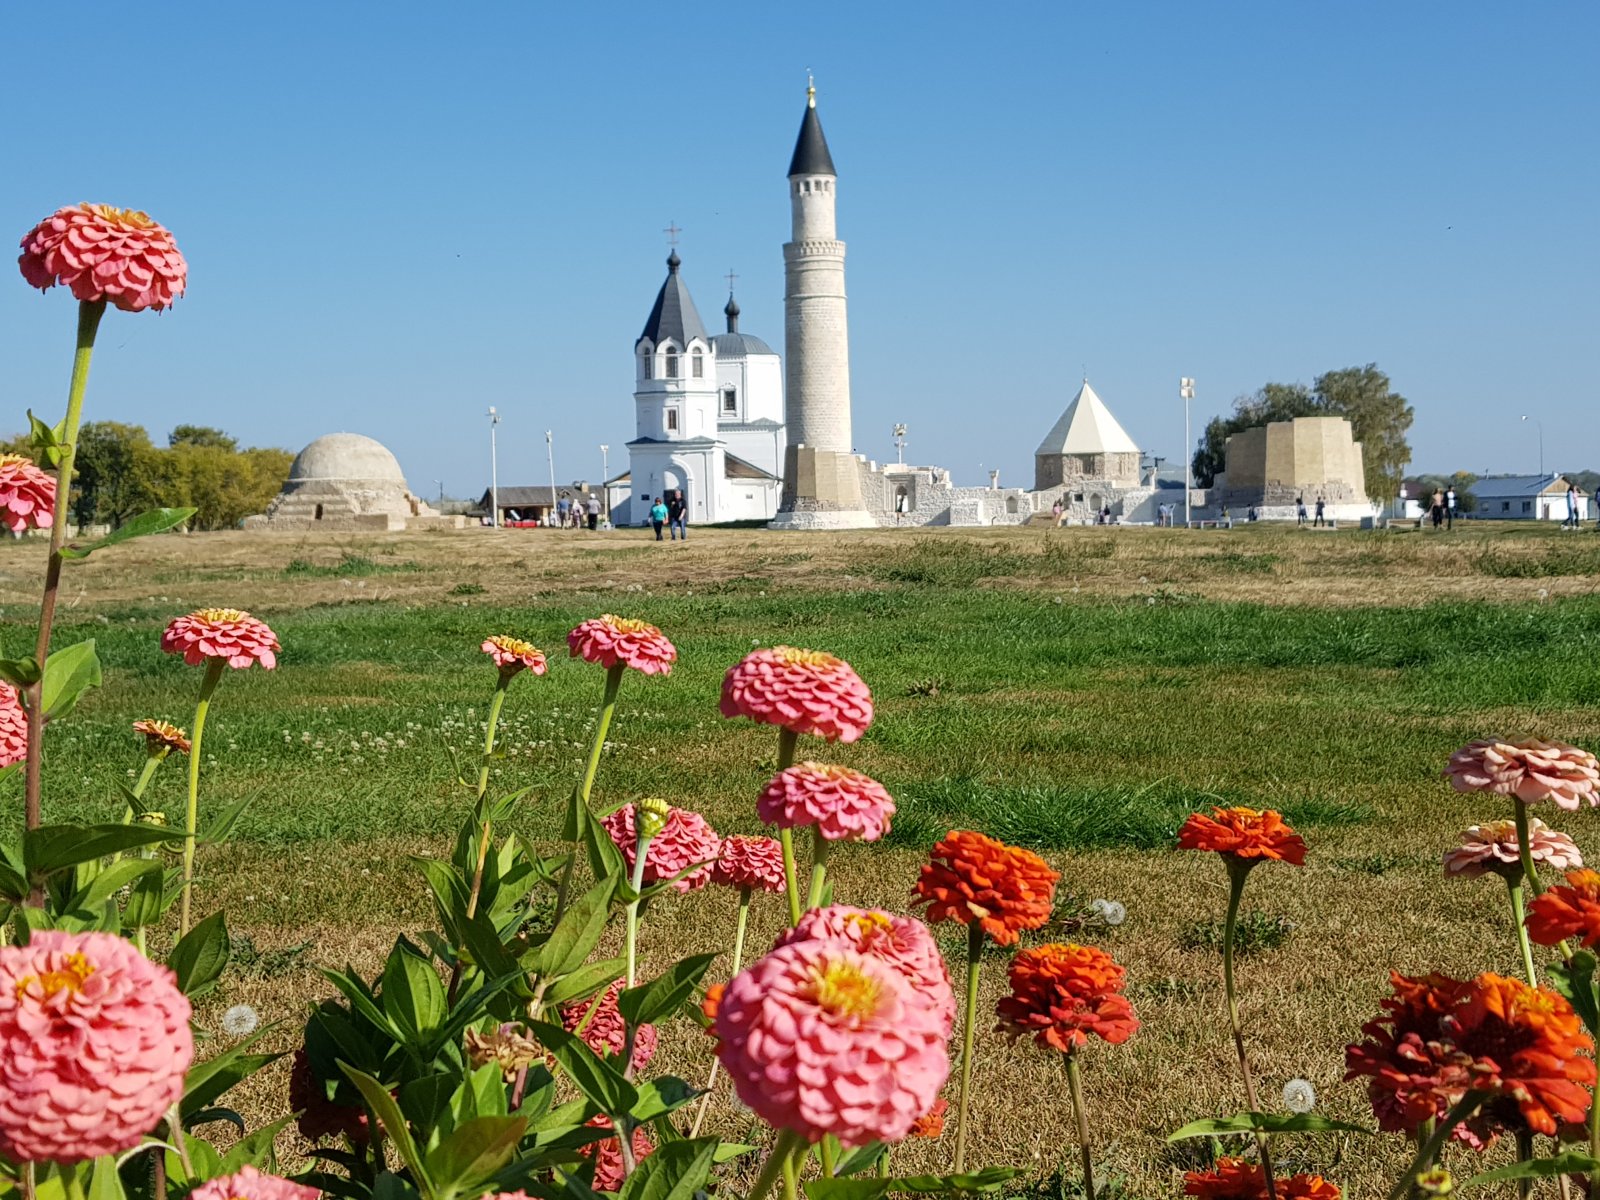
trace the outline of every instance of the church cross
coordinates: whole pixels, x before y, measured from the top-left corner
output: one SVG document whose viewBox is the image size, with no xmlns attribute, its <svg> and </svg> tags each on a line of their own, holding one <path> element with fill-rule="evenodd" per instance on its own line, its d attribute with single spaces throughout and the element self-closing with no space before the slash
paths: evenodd
<svg viewBox="0 0 1600 1200">
<path fill-rule="evenodd" d="M 738 277 L 730 267 L 730 271 L 727 273 L 726 277 L 728 281 L 730 295 L 734 292 L 734 283 Z"/>
<path fill-rule="evenodd" d="M 674 222 L 669 222 L 669 226 L 662 231 L 668 236 L 670 247 L 675 248 L 678 243 L 678 235 L 684 231 L 681 228 L 676 226 Z"/>
</svg>

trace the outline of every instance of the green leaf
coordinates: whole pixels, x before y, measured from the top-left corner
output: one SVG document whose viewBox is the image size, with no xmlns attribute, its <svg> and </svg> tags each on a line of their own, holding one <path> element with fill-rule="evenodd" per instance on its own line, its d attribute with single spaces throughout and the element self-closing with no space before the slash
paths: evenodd
<svg viewBox="0 0 1600 1200">
<path fill-rule="evenodd" d="M 691 1200 L 704 1186 L 709 1178 L 719 1142 L 715 1137 L 674 1142 L 659 1148 L 641 1163 L 624 1184 L 619 1194 L 619 1200 Z"/>
<path fill-rule="evenodd" d="M 1556 991 L 1569 1001 L 1591 1033 L 1600 1028 L 1600 1000 L 1597 1000 L 1594 977 L 1598 959 L 1591 950 L 1579 949 L 1572 955 L 1571 962 L 1550 964 L 1547 969 L 1552 985 Z"/>
<path fill-rule="evenodd" d="M 597 879 L 613 878 L 623 883 L 628 875 L 626 861 L 600 822 L 585 818 L 582 840 L 588 854 L 592 872 Z"/>
<path fill-rule="evenodd" d="M 29 875 L 37 881 L 58 870 L 105 857 L 118 852 L 158 844 L 172 837 L 172 831 L 146 825 L 103 824 L 99 825 L 54 824 L 37 827 L 24 833 L 23 856 Z"/>
<path fill-rule="evenodd" d="M 62 648 L 50 654 L 44 665 L 41 704 L 47 718 L 59 718 L 68 714 L 86 691 L 101 684 L 102 675 L 94 638 Z"/>
<path fill-rule="evenodd" d="M 41 420 L 29 409 L 27 414 L 30 422 L 29 440 L 36 462 L 43 466 L 54 468 L 59 466 L 64 445 L 65 420 L 53 427 L 48 425 Z"/>
<path fill-rule="evenodd" d="M 223 913 L 219 911 L 209 916 L 192 928 L 174 947 L 167 964 L 176 974 L 179 988 L 190 998 L 202 995 L 211 990 L 227 965 L 230 955 L 230 942 Z"/>
<path fill-rule="evenodd" d="M 0 659 L 0 678 L 24 690 L 40 680 L 42 674 L 36 659 L 31 656 L 14 659 Z"/>
<path fill-rule="evenodd" d="M 204 829 L 199 831 L 197 841 L 201 844 L 216 845 L 225 842 L 240 818 L 256 797 L 252 795 L 234 803 L 225 809 Z"/>
<path fill-rule="evenodd" d="M 697 985 L 718 955 L 707 954 L 682 959 L 662 974 L 647 983 L 622 991 L 618 998 L 619 1011 L 629 1023 L 635 1026 L 654 1023 L 670 1017 L 694 992 Z"/>
<path fill-rule="evenodd" d="M 1226 1118 L 1201 1120 L 1186 1125 L 1167 1137 L 1168 1143 L 1189 1139 L 1258 1133 L 1272 1134 L 1326 1132 L 1345 1132 L 1371 1134 L 1371 1130 L 1361 1126 L 1333 1120 L 1315 1113 L 1295 1114 L 1280 1114 L 1243 1111 Z"/>
<path fill-rule="evenodd" d="M 463 919 L 460 926 L 465 956 L 487 976 L 493 978 L 522 975 L 522 969 L 502 941 L 500 932 L 489 915 L 480 911 L 469 921 Z"/>
<path fill-rule="evenodd" d="M 616 877 L 602 880 L 571 904 L 545 942 L 530 957 L 525 965 L 529 973 L 543 978 L 559 978 L 582 965 L 602 937 L 610 914 L 610 903 L 616 884 Z"/>
<path fill-rule="evenodd" d="M 574 846 L 583 839 L 588 825 L 593 823 L 582 798 L 581 786 L 574 785 L 563 817 L 562 840 L 570 846 Z"/>
<path fill-rule="evenodd" d="M 578 1038 L 559 1026 L 543 1022 L 530 1022 L 530 1029 L 539 1042 L 552 1052 L 560 1065 L 586 1097 L 610 1117 L 616 1119 L 631 1111 L 639 1101 L 638 1092 L 619 1070 L 599 1058 Z"/>
<path fill-rule="evenodd" d="M 132 884 L 142 875 L 152 873 L 163 875 L 165 870 L 164 863 L 155 859 L 124 859 L 99 872 L 91 881 L 74 895 L 68 905 L 69 909 L 84 909 L 96 907 L 109 900 L 124 887 Z"/>
<path fill-rule="evenodd" d="M 1456 1185 L 1461 1188 L 1496 1182 L 1548 1178 L 1579 1173 L 1591 1175 L 1600 1168 L 1600 1161 L 1582 1152 L 1573 1150 L 1552 1157 L 1531 1159 L 1475 1175 Z"/>
<path fill-rule="evenodd" d="M 625 973 L 626 959 L 619 957 L 587 964 L 564 976 L 546 990 L 545 1003 L 549 1006 L 563 1005 L 586 998 L 603 989 Z"/>
<path fill-rule="evenodd" d="M 165 878 L 168 873 L 163 870 L 140 878 L 133 884 L 130 895 L 123 908 L 122 919 L 123 929 L 128 932 L 154 924 L 166 909 Z"/>
<path fill-rule="evenodd" d="M 96 550 L 139 537 L 163 532 L 179 526 L 188 520 L 197 512 L 197 508 L 158 508 L 141 514 L 126 522 L 104 537 L 87 544 L 74 543 L 62 547 L 60 553 L 63 559 L 78 559 L 86 557 Z"/>
<path fill-rule="evenodd" d="M 106 1155 L 95 1160 L 87 1193 L 87 1200 L 125 1200 L 125 1193 L 116 1164 L 114 1156 Z"/>
<path fill-rule="evenodd" d="M 247 1051 L 270 1029 L 275 1028 L 275 1024 L 261 1028 L 244 1042 L 205 1062 L 191 1067 L 185 1078 L 185 1088 L 179 1111 L 187 1117 L 205 1109 L 230 1089 L 282 1056 L 278 1054 L 254 1054 Z"/>
<path fill-rule="evenodd" d="M 635 1084 L 640 1098 L 629 1114 L 639 1123 L 648 1122 L 672 1112 L 697 1098 L 701 1093 L 686 1081 L 678 1077 L 665 1076 Z"/>
<path fill-rule="evenodd" d="M 855 1149 L 838 1164 L 835 1175 L 843 1177 L 857 1174 L 875 1167 L 881 1157 L 885 1147 L 885 1143 L 874 1141 Z"/>
<path fill-rule="evenodd" d="M 444 987 L 430 961 L 408 950 L 403 941 L 397 941 L 388 958 L 382 977 L 381 1005 L 395 1025 L 410 1035 L 407 1040 L 417 1046 L 425 1041 L 444 1018 L 447 1007 Z"/>
<path fill-rule="evenodd" d="M 527 1124 L 526 1118 L 513 1116 L 480 1116 L 465 1121 L 426 1156 L 428 1173 L 442 1197 L 475 1190 L 511 1161 Z"/>
<path fill-rule="evenodd" d="M 339 1066 L 361 1093 L 363 1098 L 390 1138 L 401 1158 L 412 1171 L 414 1181 L 425 1200 L 436 1200 L 437 1193 L 422 1157 L 396 1102 L 387 1089 L 375 1078 L 344 1063 Z"/>
<path fill-rule="evenodd" d="M 222 1173 L 232 1175 L 242 1166 L 249 1165 L 264 1169 L 271 1163 L 276 1136 L 297 1118 L 290 1114 L 243 1137 L 234 1144 L 223 1158 L 221 1165 Z"/>
<path fill-rule="evenodd" d="M 388 1016 L 375 1002 L 371 994 L 358 980 L 347 974 L 324 968 L 322 972 L 343 994 L 353 1009 L 374 1026 L 398 1042 L 405 1039 Z"/>
<path fill-rule="evenodd" d="M 891 1193 L 903 1192 L 920 1193 L 964 1193 L 997 1191 L 1019 1173 L 1013 1168 L 991 1167 L 967 1174 L 941 1176 L 927 1175 L 886 1178 L 823 1178 L 807 1182 L 803 1188 L 810 1200 L 876 1200 Z"/>
</svg>

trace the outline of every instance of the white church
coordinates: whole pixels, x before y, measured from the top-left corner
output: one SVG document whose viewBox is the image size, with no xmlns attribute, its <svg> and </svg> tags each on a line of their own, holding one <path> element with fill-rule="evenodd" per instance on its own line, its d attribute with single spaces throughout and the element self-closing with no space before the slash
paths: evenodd
<svg viewBox="0 0 1600 1200">
<path fill-rule="evenodd" d="M 713 336 L 706 332 L 681 274 L 681 260 L 674 249 L 667 260 L 668 273 L 634 348 L 636 435 L 629 443 L 630 470 L 608 482 L 613 522 L 624 525 L 643 523 L 654 499 L 681 488 L 685 496 L 690 525 L 772 518 L 778 510 L 785 445 L 783 378 L 780 356 L 761 339 L 738 330 L 739 307 L 731 294 L 724 309 L 727 331 Z"/>
</svg>

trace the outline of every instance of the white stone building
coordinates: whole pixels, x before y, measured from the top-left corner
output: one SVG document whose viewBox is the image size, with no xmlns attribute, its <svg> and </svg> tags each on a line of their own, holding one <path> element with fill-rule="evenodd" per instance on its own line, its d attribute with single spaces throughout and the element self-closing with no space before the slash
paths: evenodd
<svg viewBox="0 0 1600 1200">
<path fill-rule="evenodd" d="M 630 469 L 607 483 L 613 522 L 633 525 L 645 521 L 653 499 L 680 488 L 684 493 L 691 525 L 770 518 L 777 512 L 785 438 L 783 389 L 779 357 L 763 340 L 738 330 L 739 307 L 731 295 L 725 310 L 727 332 L 708 336 L 680 272 L 681 260 L 674 249 L 667 261 L 668 273 L 634 349 L 636 436 L 629 444 Z"/>
<path fill-rule="evenodd" d="M 308 444 L 294 459 L 285 485 L 264 514 L 247 517 L 243 523 L 245 529 L 339 529 L 402 530 L 419 522 L 438 524 L 440 517 L 427 503 L 411 493 L 398 461 L 384 445 L 368 436 L 344 432 L 325 435 Z"/>
</svg>

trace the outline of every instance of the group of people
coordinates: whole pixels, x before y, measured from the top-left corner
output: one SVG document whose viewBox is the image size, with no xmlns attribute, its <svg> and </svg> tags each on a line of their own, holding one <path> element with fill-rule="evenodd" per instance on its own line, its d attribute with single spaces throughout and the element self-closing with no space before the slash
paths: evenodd
<svg viewBox="0 0 1600 1200">
<path fill-rule="evenodd" d="M 599 497 L 592 494 L 585 499 L 575 499 L 563 496 L 557 500 L 555 519 L 550 523 L 551 527 L 581 529 L 586 525 L 590 531 L 597 530 L 602 509 Z"/>
<path fill-rule="evenodd" d="M 669 527 L 672 540 L 687 539 L 686 517 L 687 513 L 686 497 L 681 489 L 676 489 L 653 499 L 649 514 L 657 542 L 663 539 L 663 527 Z"/>
<path fill-rule="evenodd" d="M 1328 523 L 1325 518 L 1325 502 L 1323 497 L 1319 495 L 1315 501 L 1315 516 L 1312 522 L 1314 527 L 1325 527 Z M 1303 495 L 1299 495 L 1296 502 L 1297 514 L 1297 525 L 1303 525 L 1307 523 L 1308 510 Z"/>
<path fill-rule="evenodd" d="M 1095 512 L 1095 525 L 1109 525 L 1114 523 L 1111 507 L 1107 504 Z M 1059 526 L 1063 524 L 1067 511 L 1061 500 L 1057 499 L 1052 506 L 1052 514 L 1055 525 Z"/>
<path fill-rule="evenodd" d="M 1430 506 L 1430 515 L 1433 527 L 1438 528 L 1443 524 L 1447 529 L 1453 529 L 1453 521 L 1457 506 L 1457 494 L 1453 486 L 1449 486 L 1446 490 L 1442 491 L 1436 488 L 1431 497 Z"/>
</svg>

